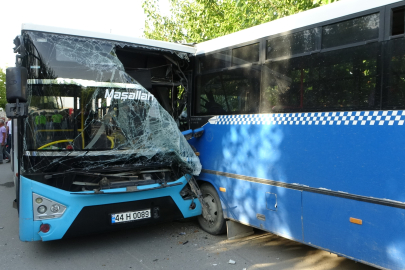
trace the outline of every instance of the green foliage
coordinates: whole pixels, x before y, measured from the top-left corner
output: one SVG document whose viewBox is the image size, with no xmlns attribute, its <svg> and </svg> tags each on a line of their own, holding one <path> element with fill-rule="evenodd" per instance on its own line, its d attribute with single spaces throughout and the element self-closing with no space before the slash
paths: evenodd
<svg viewBox="0 0 405 270">
<path fill-rule="evenodd" d="M 144 34 L 146 38 L 174 42 L 197 43 L 225 35 L 280 18 L 327 4 L 339 0 L 229 0 L 169 0 L 171 5 L 169 16 L 163 16 L 159 10 L 159 0 L 144 0 L 142 5 L 147 18 L 145 24 Z"/>
<path fill-rule="evenodd" d="M 6 101 L 6 84 L 5 86 L 6 79 L 6 75 L 4 71 L 0 68 L 0 107 L 4 109 L 7 102 Z"/>
</svg>

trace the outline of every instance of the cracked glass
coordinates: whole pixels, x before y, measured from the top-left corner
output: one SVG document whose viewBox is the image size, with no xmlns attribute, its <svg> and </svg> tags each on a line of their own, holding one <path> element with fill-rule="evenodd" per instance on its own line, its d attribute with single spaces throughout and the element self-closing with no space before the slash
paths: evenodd
<svg viewBox="0 0 405 270">
<path fill-rule="evenodd" d="M 89 38 L 38 32 L 28 31 L 23 33 L 25 51 L 23 61 L 29 72 L 28 87 L 29 116 L 24 119 L 23 172 L 32 176 L 43 173 L 60 173 L 80 170 L 93 172 L 114 171 L 132 171 L 147 168 L 176 171 L 178 176 L 185 173 L 198 175 L 202 169 L 198 158 L 180 131 L 178 120 L 163 107 L 157 98 L 162 93 L 157 93 L 165 84 L 160 81 L 160 88 L 153 88 L 153 94 L 136 80 L 128 74 L 128 70 L 117 55 L 117 50 L 130 50 L 153 55 L 169 62 L 188 61 L 186 53 L 125 43 Z M 180 65 L 171 64 L 164 75 L 169 78 L 165 85 L 185 85 Z M 171 86 L 167 91 L 167 97 L 174 93 L 175 89 Z M 149 84 L 153 86 L 153 78 L 153 74 L 149 78 Z M 70 186 L 63 189 L 78 190 Z M 67 182 L 71 185 L 75 181 L 71 179 Z M 173 79 L 176 74 L 180 79 Z"/>
</svg>

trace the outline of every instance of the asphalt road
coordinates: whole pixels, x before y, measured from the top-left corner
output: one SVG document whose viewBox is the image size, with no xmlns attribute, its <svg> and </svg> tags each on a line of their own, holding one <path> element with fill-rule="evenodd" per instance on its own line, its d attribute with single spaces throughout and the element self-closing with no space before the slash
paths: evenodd
<svg viewBox="0 0 405 270">
<path fill-rule="evenodd" d="M 65 269 L 73 270 L 86 269 L 138 269 L 142 270 L 161 269 L 222 269 L 241 270 L 245 268 L 250 270 L 257 269 L 273 269 L 278 270 L 285 269 L 304 269 L 319 270 L 323 269 L 346 270 L 354 269 L 359 270 L 371 270 L 375 268 L 319 250 L 265 232 L 257 231 L 255 235 L 238 240 L 229 241 L 225 236 L 211 236 L 200 229 L 195 219 L 189 219 L 178 222 L 172 222 L 148 227 L 86 237 L 48 242 L 20 242 L 18 235 L 18 220 L 17 211 L 11 207 L 14 196 L 14 189 L 11 176 L 10 164 L 2 164 L 0 168 L 0 270 L 7 269 L 36 269 L 41 270 L 56 269 L 60 270 Z M 228 264 L 229 260 L 234 260 L 236 264 Z"/>
</svg>

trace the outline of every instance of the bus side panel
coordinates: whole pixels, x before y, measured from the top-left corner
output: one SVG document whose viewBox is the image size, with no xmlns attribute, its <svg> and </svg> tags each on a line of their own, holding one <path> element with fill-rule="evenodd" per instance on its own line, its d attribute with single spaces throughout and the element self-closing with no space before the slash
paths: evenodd
<svg viewBox="0 0 405 270">
<path fill-rule="evenodd" d="M 405 126 L 399 124 L 401 120 L 395 121 L 391 126 L 389 121 L 376 122 L 371 126 L 371 120 L 362 125 L 361 121 L 354 120 L 347 124 L 336 121 L 325 121 L 310 125 L 304 121 L 282 121 L 275 123 L 264 120 L 273 114 L 264 115 L 247 116 L 241 121 L 218 120 L 216 124 L 208 124 L 204 126 L 204 136 L 191 142 L 199 152 L 203 170 L 209 170 L 276 181 L 281 183 L 296 184 L 317 188 L 346 192 L 351 194 L 405 202 L 405 189 L 401 180 L 404 176 Z M 387 112 L 379 111 L 377 112 L 358 112 L 360 116 L 343 116 L 338 118 L 367 119 L 366 113 L 379 113 L 372 119 L 390 117 L 390 119 L 403 118 L 402 111 L 393 111 Z M 303 117 L 311 119 L 324 118 L 334 118 L 324 113 L 318 113 L 325 116 Z M 297 114 L 289 114 L 289 118 L 294 119 Z M 400 116 L 383 116 L 396 113 Z"/>
<path fill-rule="evenodd" d="M 234 179 L 222 176 L 213 175 L 202 173 L 199 179 L 208 179 L 215 186 L 220 197 L 227 217 L 245 224 L 275 233 L 286 238 L 299 241 L 303 241 L 302 234 L 301 209 L 301 191 L 242 180 Z M 219 187 L 225 187 L 227 192 L 218 192 Z"/>
<path fill-rule="evenodd" d="M 359 261 L 362 261 L 390 269 L 402 269 L 405 264 L 405 209 L 396 208 L 359 201 L 307 192 L 303 191 L 303 218 L 304 238 L 306 243 L 329 250 Z M 362 223 L 361 225 L 351 222 L 349 218 L 355 218 L 354 222 Z"/>
</svg>

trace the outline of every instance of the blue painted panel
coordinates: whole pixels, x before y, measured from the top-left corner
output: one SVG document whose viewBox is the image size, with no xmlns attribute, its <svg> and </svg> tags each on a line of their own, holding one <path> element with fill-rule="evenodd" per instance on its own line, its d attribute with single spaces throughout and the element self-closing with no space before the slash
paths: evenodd
<svg viewBox="0 0 405 270">
<path fill-rule="evenodd" d="M 200 153 L 201 162 L 204 169 L 238 174 L 289 183 L 297 183 L 316 188 L 323 188 L 360 195 L 395 200 L 405 202 L 405 187 L 402 183 L 405 173 L 405 143 L 405 128 L 403 121 L 405 116 L 402 111 L 394 111 L 384 112 L 356 112 L 357 116 L 341 116 L 342 123 L 338 125 L 336 121 L 321 121 L 317 124 L 308 125 L 308 121 L 263 121 L 267 117 L 271 117 L 275 115 L 245 115 L 244 121 L 234 122 L 218 120 L 204 126 L 205 131 L 202 137 L 190 141 Z M 278 118 L 306 118 L 296 116 L 300 114 L 283 114 Z M 320 117 L 335 119 L 324 115 L 333 113 L 319 113 Z M 352 119 L 346 125 L 342 118 Z M 362 125 L 362 118 L 369 119 Z M 367 113 L 371 115 L 376 113 L 376 116 L 366 116 Z M 262 121 L 252 121 L 259 118 L 260 116 Z M 396 119 L 391 126 L 389 121 Z M 383 122 L 388 117 L 392 120 Z M 349 115 L 350 111 L 342 114 Z M 384 119 L 379 122 L 378 117 Z M 306 117 L 313 119 L 318 117 Z"/>
<path fill-rule="evenodd" d="M 227 217 L 237 220 L 243 223 L 276 233 L 287 238 L 299 241 L 303 241 L 302 236 L 301 209 L 301 192 L 296 190 L 256 183 L 203 173 L 199 178 L 210 182 L 217 187 L 226 187 L 226 193 L 218 192 L 225 209 Z M 266 198 L 268 193 L 277 194 L 277 206 L 276 211 L 268 210 L 267 205 L 268 200 Z M 265 221 L 258 219 L 256 214 L 265 215 Z"/>
<path fill-rule="evenodd" d="M 95 194 L 85 195 L 75 194 L 62 190 L 22 177 L 20 183 L 21 187 L 20 204 L 20 237 L 21 241 L 30 241 L 41 240 L 45 241 L 61 239 L 75 219 L 83 207 L 132 201 L 142 200 L 167 196 L 171 196 L 185 218 L 201 215 L 201 206 L 198 200 L 194 200 L 196 207 L 194 210 L 189 209 L 192 200 L 184 200 L 179 194 L 181 190 L 187 183 L 186 177 L 192 177 L 186 174 L 185 176 L 172 183 L 181 183 L 181 185 L 159 189 L 129 193 L 111 194 Z M 65 205 L 67 208 L 63 216 L 55 219 L 48 219 L 43 221 L 33 221 L 32 197 L 32 193 L 36 193 L 55 201 Z M 51 225 L 51 230 L 47 233 L 39 233 L 39 227 L 43 222 Z M 160 186 L 157 184 L 144 186 L 141 188 L 150 188 Z M 115 189 L 115 191 L 124 191 L 121 189 Z"/>
<path fill-rule="evenodd" d="M 307 192 L 303 192 L 303 220 L 304 236 L 305 242 L 329 250 L 363 261 L 390 269 L 404 269 L 405 263 L 405 210 L 353 200 L 312 193 Z M 361 219 L 364 224 L 358 225 L 350 222 L 350 217 Z"/>
<path fill-rule="evenodd" d="M 39 228 L 41 221 L 38 225 L 38 222 L 33 220 L 33 216 L 32 195 L 33 191 L 32 190 L 32 184 L 31 186 L 32 181 L 27 181 L 26 177 L 20 177 L 20 194 L 19 199 L 20 197 L 19 208 L 19 236 L 21 241 L 36 241 L 41 239 L 38 233 L 39 232 Z"/>
<path fill-rule="evenodd" d="M 277 206 L 278 208 L 277 201 L 277 194 L 268 192 L 267 191 L 265 195 L 266 199 L 266 207 L 268 210 L 277 211 Z"/>
</svg>

